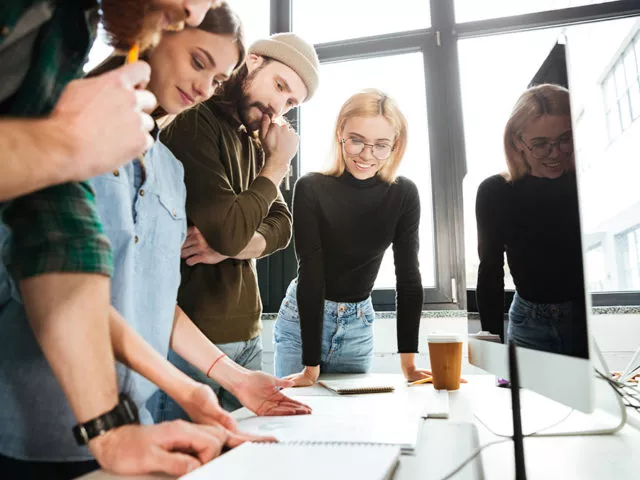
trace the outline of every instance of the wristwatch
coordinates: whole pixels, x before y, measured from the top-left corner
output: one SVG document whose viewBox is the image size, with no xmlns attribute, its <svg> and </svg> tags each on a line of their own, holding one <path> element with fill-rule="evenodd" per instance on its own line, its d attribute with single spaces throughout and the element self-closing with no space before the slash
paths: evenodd
<svg viewBox="0 0 640 480">
<path fill-rule="evenodd" d="M 135 404 L 126 393 L 119 394 L 119 403 L 111 410 L 97 417 L 86 422 L 73 427 L 73 435 L 78 445 L 82 446 L 87 444 L 90 440 L 111 430 L 118 427 L 129 424 L 135 424 L 139 423 L 139 418 L 137 406 Z"/>
</svg>

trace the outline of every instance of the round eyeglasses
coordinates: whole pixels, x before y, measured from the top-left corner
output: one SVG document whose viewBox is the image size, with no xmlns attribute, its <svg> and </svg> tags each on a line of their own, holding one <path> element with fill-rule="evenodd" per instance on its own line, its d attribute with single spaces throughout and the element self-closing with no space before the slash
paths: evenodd
<svg viewBox="0 0 640 480">
<path fill-rule="evenodd" d="M 533 157 L 537 159 L 545 159 L 550 156 L 555 146 L 557 146 L 559 151 L 566 154 L 569 154 L 573 152 L 573 141 L 571 133 L 566 133 L 559 137 L 554 141 L 535 140 L 530 147 L 523 139 L 522 142 L 530 151 Z"/>
<path fill-rule="evenodd" d="M 395 148 L 394 146 L 384 143 L 368 144 L 357 138 L 349 138 L 347 139 L 342 139 L 341 142 L 347 154 L 352 155 L 359 155 L 367 147 L 371 148 L 372 155 L 379 161 L 383 161 L 388 159 Z"/>
</svg>

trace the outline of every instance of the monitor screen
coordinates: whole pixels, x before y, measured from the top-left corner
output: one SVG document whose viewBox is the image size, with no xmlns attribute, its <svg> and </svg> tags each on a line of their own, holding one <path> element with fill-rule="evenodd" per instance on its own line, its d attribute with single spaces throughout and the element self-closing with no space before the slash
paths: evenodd
<svg viewBox="0 0 640 480">
<path fill-rule="evenodd" d="M 623 18 L 459 41 L 463 104 L 475 107 L 464 112 L 468 175 L 465 179 L 465 237 L 467 241 L 467 280 L 469 289 L 476 289 L 477 311 L 470 314 L 470 333 L 479 330 L 479 314 L 483 328 L 499 334 L 504 343 L 512 339 L 517 347 L 521 385 L 585 412 L 593 410 L 593 353 L 588 332 L 608 342 L 629 343 L 631 352 L 637 347 L 637 340 L 615 336 L 592 307 L 592 301 L 606 301 L 605 305 L 623 305 L 640 291 L 640 188 L 636 185 L 640 174 L 640 35 L 637 18 Z M 545 121 L 524 108 L 522 116 L 513 120 L 522 94 L 531 86 L 547 82 L 562 84 L 565 77 L 570 99 L 570 123 L 565 115 L 548 115 Z M 470 340 L 470 362 L 499 376 L 508 377 L 506 348 L 501 344 Z M 465 71 L 473 72 L 474 58 L 490 49 L 493 55 L 483 57 L 483 71 L 493 72 L 493 84 L 482 76 L 469 74 L 465 88 Z M 510 170 L 505 151 L 512 144 L 516 155 Z M 542 95 L 537 101 L 555 112 L 553 102 Z M 554 178 L 548 174 L 573 162 L 573 166 Z M 518 135 L 507 137 L 504 132 L 510 121 Z M 561 136 L 565 130 L 571 130 L 572 145 Z M 525 160 L 519 172 L 517 153 Z M 502 187 L 503 197 L 489 195 Z M 475 298 L 470 298 L 469 311 L 473 312 Z M 478 148 L 469 150 L 476 136 Z M 536 99 L 525 98 L 525 103 L 536 104 Z M 499 152 L 495 135 L 502 140 Z M 543 149 L 533 144 L 540 141 Z"/>
</svg>

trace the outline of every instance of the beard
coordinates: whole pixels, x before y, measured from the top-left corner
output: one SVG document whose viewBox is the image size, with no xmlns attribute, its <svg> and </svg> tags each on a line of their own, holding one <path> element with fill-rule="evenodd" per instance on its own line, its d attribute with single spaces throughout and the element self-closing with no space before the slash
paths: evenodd
<svg viewBox="0 0 640 480">
<path fill-rule="evenodd" d="M 138 42 L 141 52 L 157 44 L 160 39 L 165 21 L 165 15 L 169 17 L 170 29 L 179 30 L 183 28 L 186 17 L 185 11 L 179 7 L 171 8 L 154 5 L 154 0 L 102 0 L 101 4 L 102 18 L 102 24 L 107 35 L 107 40 L 110 45 L 119 50 L 127 50 Z"/>
<path fill-rule="evenodd" d="M 260 101 L 254 101 L 251 97 L 252 86 L 255 78 L 264 65 L 263 64 L 247 76 L 242 83 L 242 97 L 238 111 L 239 116 L 242 123 L 247 129 L 250 132 L 254 132 L 259 130 L 261 125 L 263 115 L 266 114 L 273 120 L 275 113 L 270 108 Z M 254 118 L 250 118 L 250 112 L 255 109 L 259 110 L 262 114 Z"/>
</svg>

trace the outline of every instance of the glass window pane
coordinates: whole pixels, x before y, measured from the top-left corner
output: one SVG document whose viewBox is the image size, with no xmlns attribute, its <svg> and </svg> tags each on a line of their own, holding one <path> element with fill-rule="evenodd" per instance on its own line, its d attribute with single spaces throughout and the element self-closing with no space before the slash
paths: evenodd
<svg viewBox="0 0 640 480">
<path fill-rule="evenodd" d="M 619 104 L 620 114 L 622 125 L 622 130 L 628 128 L 632 121 L 630 107 L 629 96 L 625 95 L 619 100 Z"/>
<path fill-rule="evenodd" d="M 89 72 L 103 61 L 113 52 L 113 48 L 107 45 L 104 29 L 100 26 L 99 26 L 96 38 L 89 53 L 88 59 L 87 60 L 83 67 L 84 72 Z"/>
<path fill-rule="evenodd" d="M 586 253 L 586 264 L 590 272 L 589 279 L 589 285 L 590 291 L 596 291 L 600 292 L 605 290 L 606 278 L 606 271 L 604 253 L 603 247 L 601 245 L 591 249 Z"/>
<path fill-rule="evenodd" d="M 227 2 L 240 18 L 243 24 L 247 49 L 255 40 L 269 36 L 270 32 L 270 1 L 227 0 Z"/>
<path fill-rule="evenodd" d="M 463 184 L 466 270 L 467 288 L 476 288 L 479 261 L 477 249 L 477 234 L 475 210 L 476 194 L 480 184 L 484 179 L 507 170 L 503 147 L 503 133 L 506 122 L 517 99 L 532 79 L 557 41 L 559 31 L 554 29 L 462 40 L 458 43 L 467 171 Z M 514 289 L 514 284 L 505 264 L 505 288 Z M 499 88 L 496 84 L 495 78 L 500 78 Z M 484 76 L 483 72 L 493 72 Z"/>
<path fill-rule="evenodd" d="M 619 99 L 625 94 L 627 89 L 626 85 L 626 81 L 624 71 L 624 66 L 621 61 L 615 68 L 614 72 L 616 88 L 617 95 Z"/>
<path fill-rule="evenodd" d="M 509 16 L 553 10 L 582 5 L 606 3 L 616 0 L 485 0 L 481 1 L 477 0 L 455 0 L 455 13 L 456 23 L 496 18 L 500 18 Z"/>
<path fill-rule="evenodd" d="M 632 86 L 636 81 L 638 73 L 638 69 L 636 65 L 635 55 L 633 49 L 629 48 L 625 53 L 623 62 L 625 67 L 626 79 L 626 83 L 628 87 Z"/>
<path fill-rule="evenodd" d="M 640 290 L 637 264 L 638 250 L 634 236 L 627 240 L 628 233 L 640 226 L 640 190 L 637 186 L 640 170 L 637 154 L 640 148 L 640 137 L 637 133 L 637 122 L 620 133 L 619 123 L 613 119 L 608 123 L 612 126 L 618 125 L 615 138 L 609 143 L 605 127 L 606 117 L 601 101 L 597 99 L 598 90 L 597 83 L 603 72 L 620 60 L 620 51 L 635 30 L 636 19 L 623 19 L 586 25 L 573 26 L 566 29 L 569 84 L 571 88 L 573 106 L 579 106 L 585 128 L 574 132 L 577 165 L 590 164 L 589 168 L 580 171 L 579 180 L 583 234 L 586 249 L 591 248 L 596 241 L 605 249 L 605 265 L 608 280 L 605 291 Z M 629 96 L 625 95 L 620 102 L 621 111 L 629 124 Z M 587 279 L 591 280 L 592 274 L 587 265 Z M 611 114 L 615 117 L 616 112 L 612 109 Z"/>
<path fill-rule="evenodd" d="M 424 65 L 422 53 L 400 55 L 337 63 L 322 64 L 320 68 L 323 85 L 311 101 L 302 105 L 300 124 L 301 137 L 300 154 L 302 174 L 313 171 L 321 171 L 328 165 L 330 150 L 335 140 L 334 128 L 338 113 L 345 100 L 363 88 L 378 88 L 393 97 L 408 120 L 409 126 L 409 142 L 398 173 L 411 179 L 418 185 L 421 201 L 420 250 L 420 263 L 423 285 L 427 287 L 435 286 L 434 245 L 430 160 L 428 139 Z M 395 288 L 395 273 L 390 249 L 386 255 L 376 282 L 375 288 Z M 403 72 L 404 82 L 398 82 L 397 72 Z"/>
<path fill-rule="evenodd" d="M 615 92 L 615 86 L 614 82 L 613 75 L 609 74 L 604 84 L 605 106 L 606 111 L 610 110 L 616 106 L 616 100 L 617 100 Z"/>
<path fill-rule="evenodd" d="M 293 31 L 302 35 L 308 40 L 314 43 L 321 43 L 427 28 L 431 25 L 429 0 L 396 0 L 391 3 L 387 0 L 324 0 L 320 3 L 307 0 L 293 0 L 292 8 L 293 18 Z"/>
</svg>

